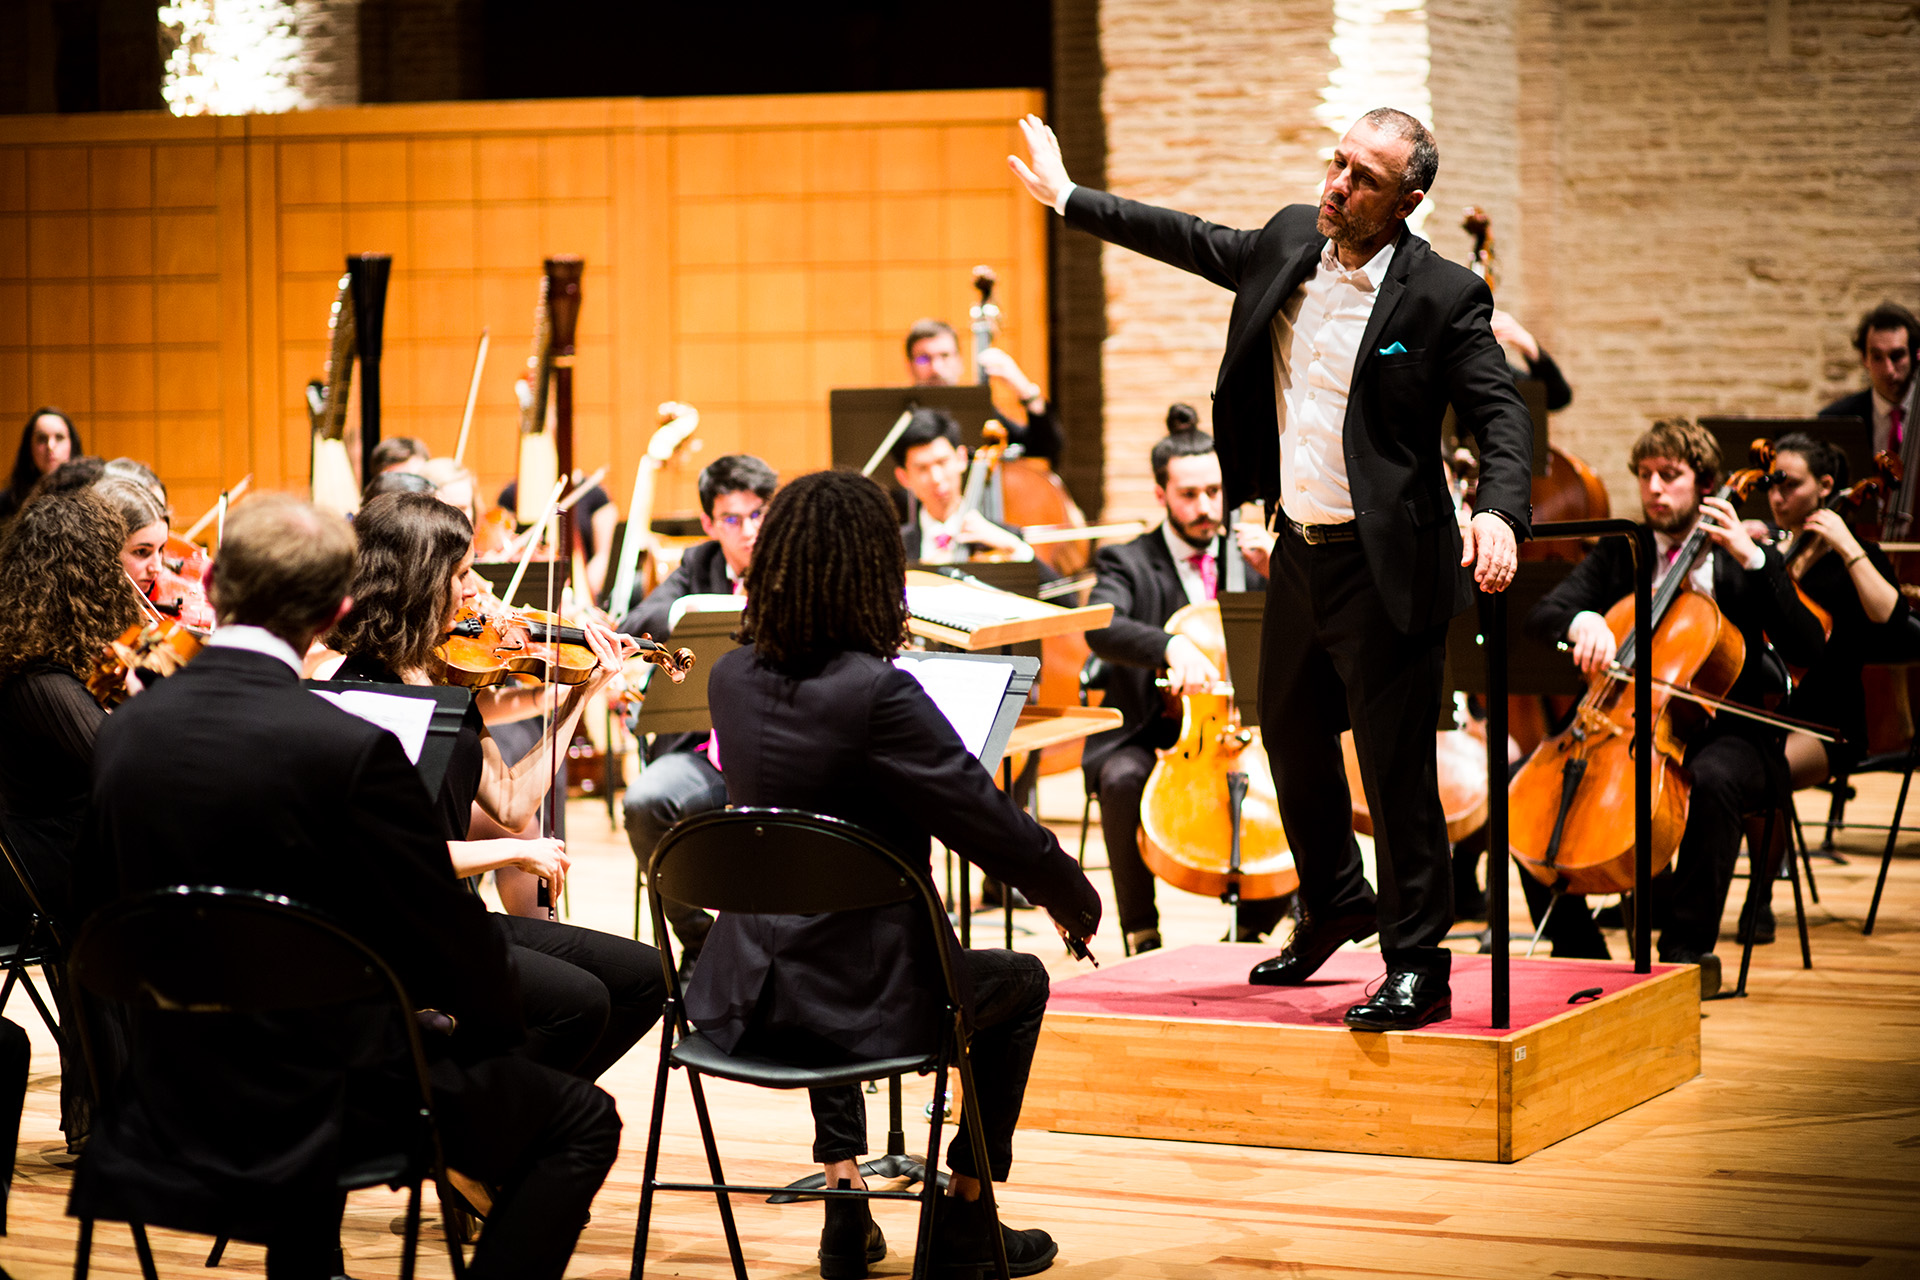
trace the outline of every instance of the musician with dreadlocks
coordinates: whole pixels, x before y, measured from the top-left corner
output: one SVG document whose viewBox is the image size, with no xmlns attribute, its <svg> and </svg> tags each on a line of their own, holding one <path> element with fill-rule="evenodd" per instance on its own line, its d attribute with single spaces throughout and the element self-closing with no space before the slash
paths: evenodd
<svg viewBox="0 0 1920 1280">
<path fill-rule="evenodd" d="M 803 475 L 775 496 L 749 568 L 741 647 L 713 666 L 708 696 L 731 804 L 797 808 L 854 822 L 927 869 L 932 837 L 1050 911 L 1061 932 L 1084 940 L 1100 923 L 1099 895 L 1052 835 L 1002 794 L 916 680 L 892 664 L 906 634 L 903 549 L 891 502 L 881 487 L 852 471 Z M 909 1054 L 928 1042 L 938 1015 L 919 957 L 905 947 L 907 907 L 895 906 L 864 912 L 805 917 L 719 916 L 686 996 L 690 1018 L 722 1048 L 839 1061 Z M 979 1177 L 1007 1178 L 1012 1136 L 1047 997 L 1047 974 L 1036 957 L 1004 950 L 959 950 L 971 983 L 975 1091 L 964 1104 L 979 1107 L 989 1151 L 974 1153 L 963 1122 L 949 1151 L 951 1183 L 935 1223 L 941 1265 L 976 1267 L 991 1255 Z M 814 1091 L 815 1151 L 830 1186 L 862 1185 L 857 1158 L 866 1151 L 863 1100 L 856 1086 Z M 821 1251 L 823 1276 L 861 1276 L 886 1248 L 862 1201 L 828 1199 Z M 1045 1269 L 1057 1250 L 1045 1231 L 1002 1228 L 1013 1275 Z"/>
</svg>

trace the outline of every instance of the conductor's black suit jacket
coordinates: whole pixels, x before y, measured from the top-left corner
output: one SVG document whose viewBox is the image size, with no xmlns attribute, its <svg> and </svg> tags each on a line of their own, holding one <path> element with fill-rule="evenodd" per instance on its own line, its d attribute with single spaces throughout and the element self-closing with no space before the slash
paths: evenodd
<svg viewBox="0 0 1920 1280">
<path fill-rule="evenodd" d="M 1154 682 L 1164 662 L 1166 620 L 1189 602 L 1161 528 L 1156 527 L 1127 543 L 1100 549 L 1094 563 L 1097 579 L 1088 603 L 1114 605 L 1112 625 L 1085 633 L 1090 650 L 1109 664 L 1103 705 L 1122 711 L 1123 725 L 1088 739 L 1083 755 L 1083 771 L 1089 790 L 1094 790 L 1102 764 L 1118 747 L 1136 742 L 1156 750 L 1172 746 L 1179 729 L 1178 722 L 1166 714 L 1164 698 Z M 1267 579 L 1248 570 L 1247 590 L 1265 591 Z"/>
<path fill-rule="evenodd" d="M 1435 254 L 1425 240 L 1402 229 L 1355 359 L 1345 427 L 1345 454 L 1360 543 L 1390 619 L 1406 633 L 1438 626 L 1466 608 L 1473 596 L 1472 572 L 1460 565 L 1461 543 L 1442 464 L 1440 431 L 1448 404 L 1481 451 L 1476 509 L 1501 511 L 1524 538 L 1529 518 L 1531 424 L 1504 355 L 1490 328 L 1492 294 L 1474 273 Z M 1213 397 L 1213 423 L 1229 508 L 1258 498 L 1272 514 L 1280 507 L 1279 423 L 1270 325 L 1284 304 L 1315 273 L 1326 238 L 1315 230 L 1315 206 L 1287 206 L 1259 230 L 1239 230 L 1083 187 L 1073 188 L 1064 210 L 1069 225 L 1198 275 L 1234 293 L 1225 350 Z"/>
<path fill-rule="evenodd" d="M 461 888 L 423 785 L 394 736 L 306 691 L 288 665 L 263 654 L 213 646 L 182 671 L 129 701 L 104 724 L 96 744 L 92 817 L 82 852 L 82 888 L 95 905 L 113 896 L 176 883 L 228 886 L 282 894 L 323 912 L 379 953 L 397 972 L 414 1004 L 453 1014 L 459 1027 L 451 1039 L 429 1038 L 439 1048 L 469 1062 L 498 1053 L 520 1040 L 517 988 L 506 949 L 479 900 Z M 103 1212 L 116 1207 L 161 1224 L 228 1227 L 245 1239 L 251 1213 L 266 1213 L 274 1196 L 299 1195 L 305 1184 L 288 1185 L 305 1156 L 353 1140 L 354 1099 L 326 1091 L 328 1076 L 350 1061 L 375 1066 L 382 1057 L 364 1038 L 381 1021 L 351 1007 L 332 1013 L 282 1018 L 152 1015 L 122 1084 L 124 1102 L 93 1135 L 74 1187 L 75 1204 Z M 212 1170 L 197 1186 L 168 1181 L 154 1171 L 184 1153 Z M 300 1064 L 264 1074 L 253 1065 L 267 1055 Z M 108 1182 L 91 1186 L 87 1174 L 98 1167 Z"/>
<path fill-rule="evenodd" d="M 1053 835 L 1005 797 L 915 679 L 874 655 L 843 651 L 807 679 L 793 679 L 759 661 L 752 646 L 725 654 L 710 673 L 710 702 L 731 804 L 789 807 L 844 819 L 865 828 L 929 876 L 932 837 L 993 876 L 1012 885 L 1086 937 L 1101 918 L 1099 896 Z M 782 1038 L 794 1035 L 848 1057 L 890 1056 L 925 1048 L 938 1016 L 938 973 L 910 946 L 918 904 L 823 916 L 720 916 L 706 942 L 687 997 L 689 1017 L 725 1049 L 735 1048 L 749 1024 Z"/>
</svg>

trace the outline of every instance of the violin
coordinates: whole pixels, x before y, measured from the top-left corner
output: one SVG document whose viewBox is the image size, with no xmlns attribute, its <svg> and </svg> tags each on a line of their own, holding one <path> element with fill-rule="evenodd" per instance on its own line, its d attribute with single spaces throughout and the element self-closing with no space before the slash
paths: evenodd
<svg viewBox="0 0 1920 1280">
<path fill-rule="evenodd" d="M 1205 691 L 1182 694 L 1182 727 L 1175 745 L 1161 753 L 1143 789 L 1140 808 L 1140 849 L 1144 863 L 1161 879 L 1189 892 L 1228 899 L 1265 899 L 1283 896 L 1298 887 L 1298 875 L 1279 817 L 1276 788 L 1258 730 L 1240 725 L 1230 683 L 1222 681 Z M 1224 635 L 1218 601 L 1183 606 L 1167 622 L 1166 631 L 1188 637 L 1222 672 L 1227 668 Z"/>
<path fill-rule="evenodd" d="M 477 689 L 501 684 L 521 675 L 541 682 L 572 686 L 585 683 L 599 664 L 581 629 L 562 625 L 554 615 L 538 610 L 504 610 L 487 613 L 468 606 L 458 613 L 445 641 L 433 650 L 434 674 L 445 684 Z M 681 683 L 694 664 L 694 655 L 687 649 L 672 650 L 651 640 L 623 637 L 644 661 L 661 668 L 674 683 Z"/>
<path fill-rule="evenodd" d="M 201 638 L 185 625 L 167 618 L 149 617 L 127 629 L 116 641 L 110 643 L 95 662 L 85 681 L 88 691 L 101 706 L 110 710 L 126 701 L 129 696 L 126 679 L 131 671 L 158 678 L 173 674 L 195 657 L 202 647 Z"/>
<path fill-rule="evenodd" d="M 1618 644 L 1614 663 L 1594 676 L 1567 729 L 1539 746 L 1510 783 L 1509 838 L 1511 854 L 1534 879 L 1576 894 L 1617 893 L 1633 890 L 1635 853 L 1634 672 L 1635 603 L 1631 594 L 1610 608 L 1605 618 Z M 1653 873 L 1661 871 L 1675 855 L 1687 821 L 1690 778 L 1682 764 L 1689 738 L 1707 722 L 1699 700 L 1718 704 L 1740 676 L 1746 657 L 1745 639 L 1711 599 L 1687 587 L 1692 565 L 1709 549 L 1704 523 L 1695 523 L 1652 599 L 1652 767 Z M 1715 496 L 1742 501 L 1769 479 L 1771 445 L 1759 439 L 1752 444 L 1760 466 L 1732 473 Z"/>
</svg>

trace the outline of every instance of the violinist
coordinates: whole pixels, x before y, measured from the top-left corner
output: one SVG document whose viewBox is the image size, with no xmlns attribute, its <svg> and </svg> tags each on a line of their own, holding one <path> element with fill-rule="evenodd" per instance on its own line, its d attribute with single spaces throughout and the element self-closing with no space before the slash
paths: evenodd
<svg viewBox="0 0 1920 1280">
<path fill-rule="evenodd" d="M 1801 432 L 1776 439 L 1773 480 L 1768 490 L 1770 511 L 1783 555 L 1791 554 L 1786 567 L 1803 592 L 1829 615 L 1832 627 L 1825 648 L 1797 683 L 1784 710 L 1793 717 L 1834 729 L 1842 740 L 1830 744 L 1805 733 L 1789 732 L 1785 747 L 1795 789 L 1814 785 L 1857 764 L 1867 742 L 1867 718 L 1861 671 L 1875 629 L 1900 620 L 1908 611 L 1890 561 L 1875 542 L 1859 539 L 1830 500 L 1848 486 L 1848 464 L 1842 451 Z"/>
<path fill-rule="evenodd" d="M 362 508 L 354 524 L 359 544 L 350 609 L 329 635 L 328 644 L 346 656 L 333 678 L 381 683 L 435 684 L 433 651 L 474 595 L 471 526 L 453 507 L 430 495 L 404 493 L 379 496 Z M 614 1063 L 657 1018 L 664 1000 L 656 952 L 637 941 L 550 921 L 497 913 L 488 917 L 511 945 L 529 1027 L 529 1057 L 593 1080 Z M 590 625 L 585 634 L 602 666 L 559 700 L 553 735 L 509 767 L 477 710 L 470 704 L 434 807 L 457 874 L 472 877 L 500 867 L 515 867 L 546 879 L 557 901 L 569 864 L 561 840 L 467 839 L 473 805 L 511 832 L 527 824 L 548 789 L 554 741 L 567 741 L 588 699 L 620 672 L 618 648 L 611 634 Z"/>
<path fill-rule="evenodd" d="M 744 453 L 719 457 L 702 470 L 697 481 L 702 527 L 711 540 L 688 550 L 673 573 L 653 589 L 618 625 L 622 633 L 666 641 L 674 604 L 690 595 L 742 595 L 767 506 L 777 487 L 777 473 L 759 458 Z M 661 837 L 679 820 L 726 805 L 726 784 L 709 750 L 710 733 L 658 734 L 646 752 L 646 765 L 623 799 L 625 826 L 639 866 L 644 871 Z M 680 946 L 683 977 L 691 972 L 714 920 L 705 910 L 663 899 L 665 913 Z"/>
<path fill-rule="evenodd" d="M 968 453 L 961 441 L 959 423 L 942 411 L 918 409 L 891 449 L 895 479 L 913 498 L 901 535 L 908 560 L 929 564 L 961 564 L 981 553 L 995 553 L 1009 560 L 1026 561 L 1034 559 L 1033 549 L 1016 534 L 967 506 L 964 500 L 968 470 Z"/>
<path fill-rule="evenodd" d="M 69 460 L 84 454 L 79 432 L 69 416 L 57 408 L 45 406 L 31 414 L 22 430 L 14 467 L 7 487 L 0 491 L 0 521 L 10 517 L 23 506 L 37 482 Z"/>
<path fill-rule="evenodd" d="M 284 495 L 266 494 L 234 508 L 210 583 L 222 625 L 194 663 L 110 716 L 96 744 L 94 806 L 85 847 L 98 862 L 99 897 L 180 883 L 221 885 L 285 895 L 324 912 L 391 963 L 413 1001 L 445 1014 L 446 1033 L 424 1035 L 439 1135 L 449 1165 L 500 1188 L 467 1272 L 476 1280 L 560 1280 L 592 1200 L 618 1152 L 619 1119 L 612 1099 L 592 1084 L 513 1053 L 521 1038 L 512 962 L 482 905 L 458 886 L 430 800 L 395 737 L 301 689 L 298 654 L 344 613 L 355 568 L 355 534 L 346 522 Z M 287 1071 L 266 1080 L 246 1069 L 265 1029 L 243 1014 L 173 1033 L 156 1022 L 134 1046 L 137 1089 L 116 1090 L 116 1107 L 90 1137 L 88 1156 L 130 1171 L 173 1167 L 181 1137 L 235 1121 L 199 1102 L 233 1092 L 257 1099 L 244 1141 L 222 1141 L 219 1150 L 260 1152 L 257 1162 L 226 1168 L 230 1184 L 122 1177 L 115 1191 L 146 1221 L 230 1222 L 267 1246 L 270 1276 L 339 1276 L 338 1230 L 344 1194 L 314 1194 L 299 1221 L 237 1222 L 233 1184 L 292 1200 L 287 1151 L 341 1147 L 343 1166 L 366 1152 L 363 1135 L 338 1096 L 320 1098 Z M 361 1046 L 359 1014 L 345 1007 L 320 1026 L 276 1017 L 270 1033 L 324 1065 Z M 350 1093 L 394 1086 L 389 1062 L 358 1060 Z M 96 1212 L 83 1165 L 72 1195 L 78 1212 Z"/>
<path fill-rule="evenodd" d="M 991 418 L 1006 427 L 1010 443 L 1022 447 L 1025 456 L 1057 460 L 1062 442 L 1060 428 L 1041 387 L 1024 373 L 1011 354 L 999 347 L 989 347 L 977 354 L 980 367 L 988 377 L 1003 381 L 1012 387 L 1027 415 L 1025 424 L 1016 423 L 995 409 Z M 944 321 L 927 317 L 911 326 L 905 341 L 909 377 L 915 386 L 955 386 L 968 382 L 966 364 L 960 353 L 955 329 Z"/>
<path fill-rule="evenodd" d="M 1824 640 L 1819 620 L 1801 602 L 1778 550 L 1757 545 L 1727 500 L 1710 495 L 1723 466 L 1712 434 L 1684 418 L 1657 421 L 1632 447 L 1630 458 L 1645 519 L 1654 531 L 1658 555 L 1656 586 L 1671 572 L 1687 573 L 1687 587 L 1711 600 L 1745 638 L 1747 659 L 1726 700 L 1761 710 L 1767 699 L 1786 692 L 1783 670 L 1769 658 L 1769 639 L 1787 663 L 1809 667 L 1819 658 Z M 1693 777 L 1689 810 L 1672 877 L 1653 886 L 1656 921 L 1664 921 L 1657 952 L 1662 963 L 1699 964 L 1704 996 L 1718 989 L 1719 962 L 1713 954 L 1745 817 L 1767 803 L 1769 768 L 1784 769 L 1780 730 L 1723 709 L 1690 741 L 1684 764 Z M 1634 590 L 1633 552 L 1624 539 L 1605 539 L 1531 611 L 1525 623 L 1529 633 L 1548 643 L 1565 642 L 1581 670 L 1591 676 L 1612 663 L 1616 644 L 1602 613 Z M 1588 914 L 1567 904 L 1555 910 L 1547 928 L 1556 956 L 1607 958 L 1607 946 Z M 1704 529 L 1713 549 L 1689 567 L 1671 562 L 1697 523 Z M 1530 876 L 1520 878 L 1537 918 L 1546 908 L 1548 891 Z"/>
<path fill-rule="evenodd" d="M 70 931 L 78 926 L 75 856 L 87 818 L 95 739 L 107 716 L 84 682 L 105 648 L 142 616 L 117 554 L 127 535 L 121 518 L 93 493 L 83 491 L 30 501 L 0 535 L 0 825 L 57 927 Z M 62 1050 L 61 1124 L 71 1151 L 78 1151 L 91 1123 L 84 1064 Z M 31 909 L 23 887 L 0 869 L 0 940 L 19 940 Z"/>
<path fill-rule="evenodd" d="M 1082 763 L 1088 791 L 1097 792 L 1118 912 L 1129 955 L 1160 948 L 1154 877 L 1139 852 L 1140 799 L 1159 752 L 1175 743 L 1181 724 L 1155 686 L 1155 673 L 1164 668 L 1170 693 L 1209 688 L 1224 677 L 1188 638 L 1162 629 L 1181 606 L 1216 599 L 1220 578 L 1216 551 L 1222 526 L 1222 477 L 1213 439 L 1198 429 L 1196 413 L 1183 403 L 1168 410 L 1168 433 L 1150 452 L 1155 497 L 1166 513 L 1162 525 L 1125 544 L 1103 548 L 1095 558 L 1096 582 L 1088 603 L 1114 605 L 1113 624 L 1086 634 L 1092 652 L 1114 668 L 1107 675 L 1105 704 L 1123 712 L 1123 724 L 1088 740 Z M 1249 564 L 1248 589 L 1265 591 L 1270 535 L 1257 526 L 1241 525 L 1234 531 Z M 1241 908 L 1242 941 L 1264 936 L 1285 914 L 1289 899 L 1248 900 Z"/>
</svg>

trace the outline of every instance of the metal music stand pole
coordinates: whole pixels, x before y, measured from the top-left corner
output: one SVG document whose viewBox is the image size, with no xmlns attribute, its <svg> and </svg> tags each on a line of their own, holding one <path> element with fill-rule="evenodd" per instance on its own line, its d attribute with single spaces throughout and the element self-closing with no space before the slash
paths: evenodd
<svg viewBox="0 0 1920 1280">
<path fill-rule="evenodd" d="M 1492 1027 L 1505 1031 L 1510 1025 L 1509 920 L 1509 814 L 1507 742 L 1508 738 L 1507 602 L 1504 592 L 1483 594 L 1487 682 L 1486 707 L 1486 746 L 1490 799 L 1487 898 L 1492 954 Z"/>
</svg>

